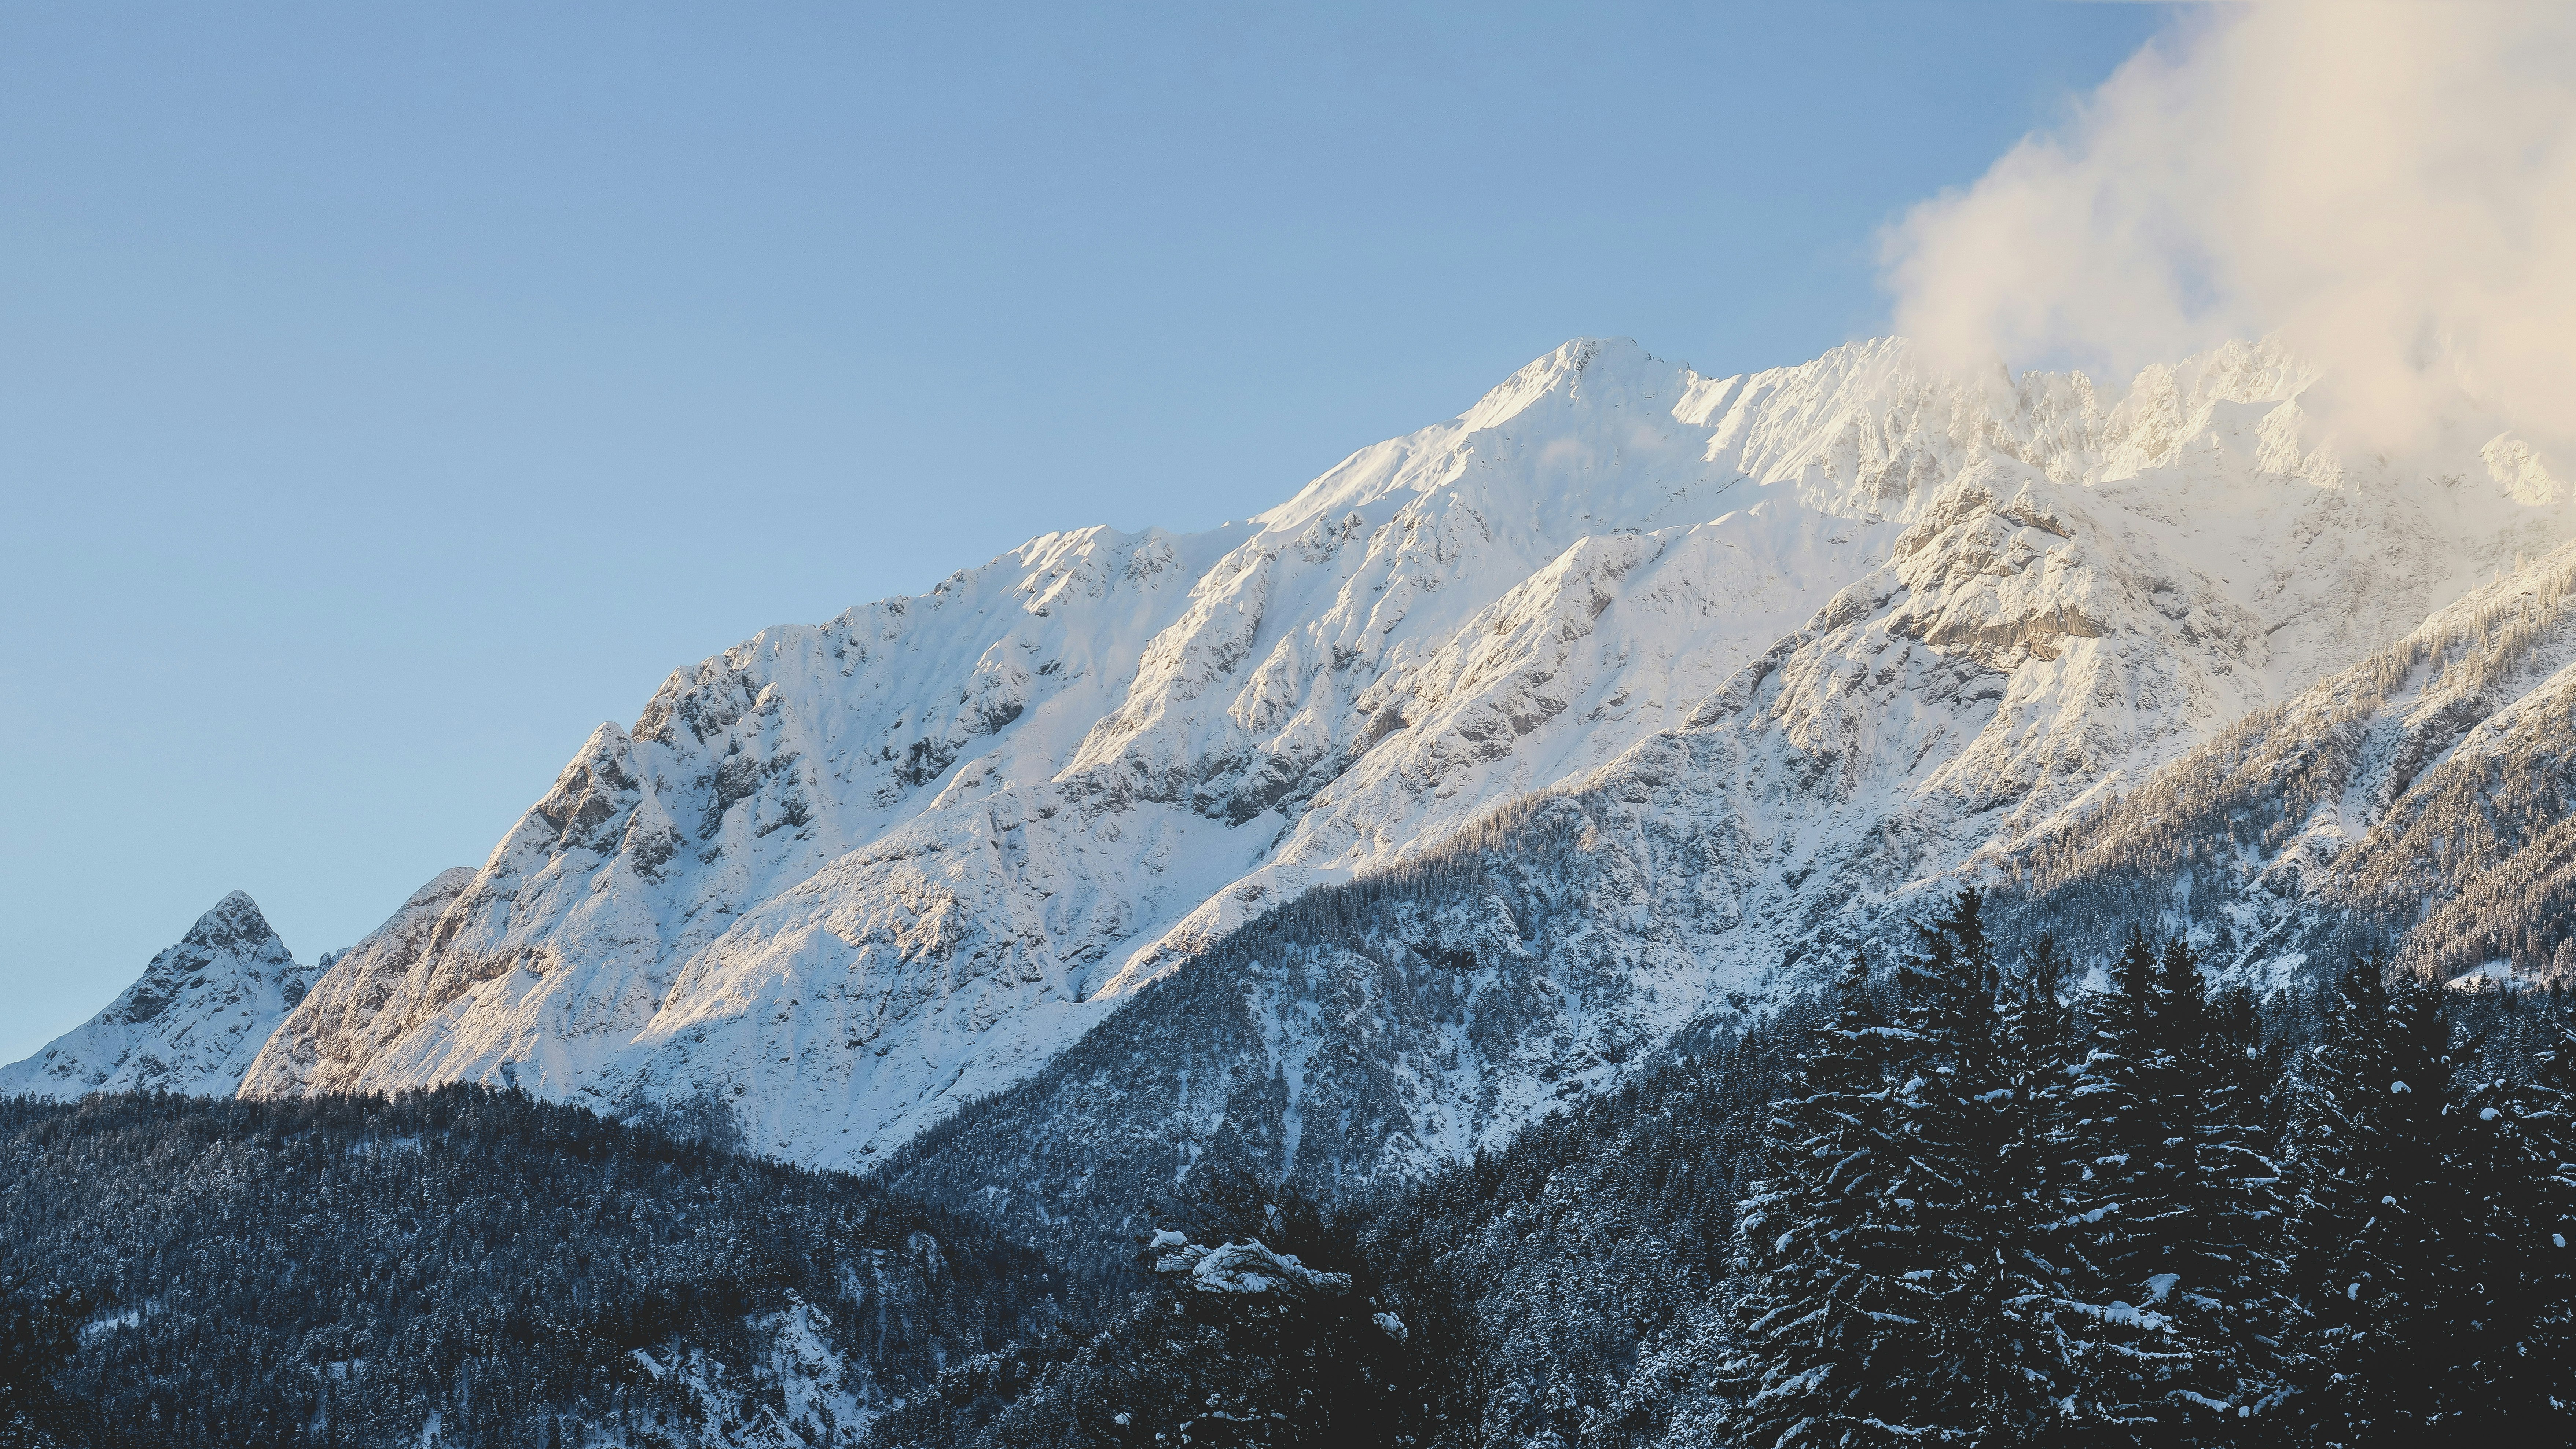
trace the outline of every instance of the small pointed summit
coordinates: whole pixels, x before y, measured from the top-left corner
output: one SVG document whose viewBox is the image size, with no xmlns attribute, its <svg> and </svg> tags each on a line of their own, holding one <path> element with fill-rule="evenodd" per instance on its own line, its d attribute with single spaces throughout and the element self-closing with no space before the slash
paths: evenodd
<svg viewBox="0 0 2576 1449">
<path fill-rule="evenodd" d="M 255 901 L 247 892 L 237 889 L 227 894 L 197 919 L 175 949 L 190 947 L 233 949 L 246 945 L 260 946 L 275 943 L 277 955 L 287 955 L 285 947 Z"/>
<path fill-rule="evenodd" d="M 137 980 L 96 1016 L 25 1061 L 0 1068 L 0 1092 L 75 1097 L 92 1091 L 157 1090 L 228 1096 L 278 1020 L 306 992 L 313 970 L 299 965 L 250 895 L 236 889 L 201 915 L 180 940 L 154 957 Z"/>
</svg>

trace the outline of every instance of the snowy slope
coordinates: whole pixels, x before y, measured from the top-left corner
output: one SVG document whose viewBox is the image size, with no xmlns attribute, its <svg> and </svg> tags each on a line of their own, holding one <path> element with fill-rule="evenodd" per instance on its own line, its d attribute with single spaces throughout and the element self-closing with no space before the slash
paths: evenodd
<svg viewBox="0 0 2576 1449">
<path fill-rule="evenodd" d="M 2511 559 L 2576 537 L 2566 488 L 2497 425 L 2465 420 L 2441 457 L 2343 460 L 2300 407 L 2311 373 L 2267 347 L 2236 347 L 2146 374 L 2115 398 L 2080 377 L 1930 378 L 1899 341 L 1854 345 L 1799 367 L 1714 381 L 1620 343 L 1575 342 L 1530 365 L 1454 420 L 1359 452 L 1265 515 L 1199 535 L 1050 534 L 930 592 L 759 636 L 668 680 L 630 730 L 605 725 L 428 929 L 406 948 L 351 953 L 283 1024 L 244 1082 L 253 1094 L 474 1079 L 606 1102 L 724 1091 L 764 1146 L 829 1166 L 865 1161 L 968 1099 L 1021 1081 L 1139 991 L 1279 904 L 1410 861 L 1500 851 L 1534 898 L 1582 902 L 1547 929 L 1587 932 L 1581 989 L 1483 1018 L 1517 1025 L 1395 1069 L 1452 1027 L 1428 1016 L 1340 1042 L 1318 1073 L 1407 1115 L 1399 1155 L 1446 1152 L 1499 1131 L 1731 992 L 1751 991 L 1945 875 L 2049 841 L 2151 771 L 2399 637 Z M 1260 1079 L 1306 1074 L 1334 1028 L 1304 1011 L 1333 993 L 1262 968 Z M 1535 791 L 1581 817 L 1568 829 L 1457 831 Z M 1558 968 L 1534 958 L 1471 989 L 1532 992 Z M 1566 823 L 1541 801 L 1512 818 Z"/>
<path fill-rule="evenodd" d="M 139 978 L 99 1014 L 24 1061 L 0 1068 L 0 1095 L 27 1094 L 71 1098 L 93 1091 L 164 1090 L 176 1093 L 230 1095 L 282 1016 L 303 997 L 317 969 L 298 965 L 248 895 L 233 891 L 200 917 L 180 941 L 154 957 Z"/>
<path fill-rule="evenodd" d="M 779 628 L 670 680 L 630 732 L 607 726 L 505 840 L 414 963 L 350 962 L 354 982 L 292 1019 L 249 1083 L 265 1092 L 472 1077 L 603 1097 L 739 1085 L 761 1139 L 840 1162 L 916 1128 L 947 1095 L 996 1088 L 1042 1060 L 1171 959 L 1145 952 L 1224 894 L 1251 905 L 1280 887 L 1243 880 L 1302 821 L 1299 880 L 1345 877 L 1510 792 L 1546 782 L 1665 722 L 1841 584 L 1889 525 L 1811 506 L 1850 481 L 1811 461 L 1839 447 L 1845 473 L 1879 459 L 1832 396 L 1870 387 L 1888 368 L 1880 347 L 1795 373 L 1713 384 L 1624 344 L 1581 343 L 1536 362 L 1456 421 L 1358 453 L 1270 515 L 1200 536 L 1050 535 L 917 599 L 887 601 L 817 628 Z M 327 1008 L 341 999 L 371 1002 L 364 1021 Z"/>
<path fill-rule="evenodd" d="M 2408 965 L 2446 977 L 2494 967 L 2563 980 L 2576 975 L 2576 618 L 2576 545 L 2537 557 L 2435 614 L 2398 641 L 2281 705 L 2247 715 L 2107 809 L 2071 824 L 2018 863 L 2018 883 L 2036 915 L 2142 919 L 2193 932 L 2222 968 L 2270 985 L 2290 978 L 2316 951 L 2343 952 L 2386 933 Z"/>
<path fill-rule="evenodd" d="M 1743 1016 L 1832 972 L 1851 945 L 1896 932 L 1932 893 L 1978 875 L 2026 872 L 2121 798 L 2150 820 L 2164 812 L 2139 785 L 2219 732 L 2366 650 L 2379 620 L 2411 620 L 2538 533 L 2569 536 L 2565 498 L 2518 499 L 2492 478 L 2482 488 L 2344 470 L 2294 452 L 2273 472 L 2234 444 L 2281 424 L 2280 404 L 2148 457 L 2125 447 L 2119 407 L 2093 415 L 2089 477 L 2058 456 L 1991 449 L 1912 497 L 1885 557 L 1680 721 L 1543 793 L 1516 799 L 1395 869 L 1289 908 L 1231 937 L 1024 1083 L 891 1164 L 906 1189 L 990 1214 L 1029 1238 L 1094 1250 L 1136 1226 L 1123 1217 L 1185 1173 L 1228 1162 L 1291 1176 L 1322 1192 L 1499 1142 L 1559 1098 L 1602 1086 L 1694 1018 Z M 2025 386 L 2020 418 L 2048 415 L 2056 381 Z M 2478 594 L 2436 617 L 2490 620 L 2496 601 Z M 2120 878 L 2127 868 L 2081 845 L 2066 857 Z M 2225 398 L 2196 410 L 2225 422 Z M 2518 737 L 2490 754 L 2527 754 Z"/>
<path fill-rule="evenodd" d="M 368 1020 L 384 1004 L 379 990 L 422 957 L 442 916 L 477 876 L 471 867 L 457 867 L 442 872 L 414 892 L 382 925 L 352 946 L 324 957 L 325 968 L 302 996 L 301 1007 L 307 1019 L 331 1022 Z M 291 1037 L 289 1045 L 346 1042 L 348 1036 L 316 1033 Z M 247 1057 L 235 1071 L 234 1090 L 253 1063 Z"/>
</svg>

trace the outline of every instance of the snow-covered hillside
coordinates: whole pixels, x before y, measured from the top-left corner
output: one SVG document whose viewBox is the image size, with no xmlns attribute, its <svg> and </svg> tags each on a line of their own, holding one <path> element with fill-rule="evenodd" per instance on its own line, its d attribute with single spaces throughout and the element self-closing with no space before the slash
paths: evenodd
<svg viewBox="0 0 2576 1449">
<path fill-rule="evenodd" d="M 2228 727 L 2370 657 L 2517 560 L 2576 539 L 2569 489 L 2498 423 L 2464 420 L 2434 458 L 2343 457 L 2301 404 L 2312 372 L 2267 346 L 2238 346 L 2146 373 L 2116 397 L 2078 376 L 1938 378 L 1896 340 L 1853 345 L 1798 367 L 1714 380 L 1620 342 L 1581 341 L 1538 359 L 1452 421 L 1360 451 L 1266 514 L 1201 534 L 1052 533 L 918 597 L 881 601 L 818 627 L 778 627 L 670 678 L 630 729 L 605 724 L 472 877 L 439 883 L 331 969 L 262 1050 L 242 1089 L 257 1094 L 473 1079 L 606 1104 L 723 1092 L 763 1147 L 829 1166 L 868 1162 L 967 1100 L 1025 1080 L 1148 985 L 1200 956 L 1238 961 L 1259 1027 L 1251 1076 L 1345 1088 L 1403 1117 L 1399 1159 L 1484 1141 L 1729 996 L 1755 997 L 1947 873 L 2023 860 Z M 1473 967 L 1440 988 L 1463 999 L 1370 1035 L 1327 1009 L 1336 988 L 1217 945 L 1280 904 L 1415 864 L 1472 859 L 1516 906 L 1489 920 L 1447 896 L 1397 943 Z"/>
<path fill-rule="evenodd" d="M 362 1020 L 332 1011 L 336 988 L 290 1022 L 249 1079 L 254 1093 L 471 1077 L 608 1100 L 709 1087 L 737 1092 L 760 1141 L 827 1162 L 850 1162 L 1037 1065 L 1194 946 L 1279 896 L 1386 862 L 1504 798 L 1598 763 L 1688 708 L 1885 550 L 1895 475 L 1933 465 L 1869 432 L 1859 401 L 1902 382 L 1900 348 L 1856 348 L 1807 368 L 1713 383 L 1626 345 L 1584 342 L 1535 362 L 1455 421 L 1360 452 L 1268 515 L 1202 535 L 1054 534 L 916 599 L 885 601 L 818 628 L 777 629 L 669 681 L 630 732 L 606 726 L 503 844 L 413 963 L 353 963 L 347 997 L 376 1002 Z"/>
<path fill-rule="evenodd" d="M 2444 978 L 2482 971 L 2576 979 L 2576 621 L 2576 544 L 2533 558 L 2438 612 L 2394 643 L 2276 707 L 2250 713 L 2107 808 L 2077 821 L 2011 864 L 2034 918 L 2145 921 L 2192 932 L 2221 968 L 2273 985 L 2293 976 L 2311 955 L 2360 934 L 2393 936 L 2406 965 Z"/>
<path fill-rule="evenodd" d="M 298 965 L 249 896 L 236 890 L 200 917 L 180 941 L 154 957 L 139 978 L 98 1015 L 25 1060 L 0 1069 L 0 1093 L 76 1097 L 91 1091 L 156 1090 L 194 1094 L 230 1095 L 282 1016 L 304 996 L 318 968 Z"/>
<path fill-rule="evenodd" d="M 2517 497 L 2504 481 L 2351 470 L 2271 442 L 2295 422 L 2297 375 L 2249 349 L 2200 364 L 2175 426 L 2152 406 L 2167 379 L 2152 373 L 2125 402 L 2103 409 L 2061 379 L 2026 381 L 2009 421 L 2077 414 L 2076 444 L 2011 448 L 2001 425 L 1958 466 L 1908 494 L 1881 559 L 1671 727 L 1540 794 L 1519 797 L 1358 886 L 1324 891 L 1228 939 L 1028 1080 L 892 1162 L 895 1182 L 937 1200 L 975 1207 L 1029 1238 L 1092 1250 L 1136 1227 L 1122 1218 L 1190 1169 L 1229 1163 L 1299 1179 L 1319 1192 L 1492 1144 L 1566 1096 L 1600 1088 L 1695 1019 L 1744 1019 L 1839 967 L 1849 946 L 1888 933 L 1960 879 L 2026 877 L 2058 856 L 2120 876 L 2110 857 L 2066 841 L 2124 801 L 2157 818 L 2146 782 L 2232 724 L 2357 661 L 2521 549 L 2570 534 L 2565 496 Z M 2428 628 L 2496 632 L 2512 609 L 2484 595 L 2454 604 Z"/>
</svg>

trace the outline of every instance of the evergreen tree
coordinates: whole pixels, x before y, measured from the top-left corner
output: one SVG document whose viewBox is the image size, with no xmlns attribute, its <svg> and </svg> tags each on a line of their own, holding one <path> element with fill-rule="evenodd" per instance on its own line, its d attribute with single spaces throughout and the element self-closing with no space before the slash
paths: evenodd
<svg viewBox="0 0 2576 1449">
<path fill-rule="evenodd" d="M 2070 1264 L 2064 1252 L 2066 1207 L 2075 1184 L 2067 1166 L 2076 1025 L 2066 997 L 2073 966 L 2053 935 L 2043 934 L 2028 952 L 2023 969 L 2004 981 L 1999 1000 L 2003 1053 L 2018 1120 L 2006 1145 L 2005 1176 L 2023 1196 L 2019 1252 L 2029 1271 L 2029 1292 L 2016 1306 L 2018 1320 L 2029 1325 L 2033 1367 L 2044 1366 L 2044 1376 L 2032 1379 L 2032 1391 L 2048 1400 L 2033 1431 L 2042 1442 L 2063 1425 L 2075 1395 L 2073 1363 L 2082 1336 L 2069 1330 L 2084 1320 L 2069 1301 Z"/>
<path fill-rule="evenodd" d="M 2266 1076 L 2258 1011 L 2245 992 L 2208 996 L 2192 949 L 2177 937 L 2160 950 L 2135 930 L 2114 967 L 2114 989 L 2099 1006 L 2070 1098 L 2064 1243 L 2076 1298 L 2060 1319 L 2070 1326 L 2085 1439 L 2100 1443 L 2163 1445 L 2240 1442 L 2254 1413 L 2274 1392 L 2270 1369 L 2281 1290 L 2279 1185 L 2265 1125 Z"/>
<path fill-rule="evenodd" d="M 1913 1264 L 1907 1230 L 1889 1196 L 1891 1162 L 1901 1154 L 1893 1135 L 1888 1070 L 1895 1033 L 1870 997 L 1868 961 L 1857 953 L 1838 983 L 1835 1015 L 1817 1031 L 1789 1095 L 1778 1104 L 1767 1135 L 1768 1177 L 1750 1185 L 1737 1220 L 1739 1268 L 1748 1284 L 1737 1305 L 1742 1330 L 1729 1372 L 1739 1398 L 1732 1429 L 1741 1442 L 1769 1449 L 1909 1442 L 1915 1436 L 1913 1383 L 1928 1358 L 1929 1332 L 1902 1277 Z"/>
<path fill-rule="evenodd" d="M 2176 1007 L 2166 1039 L 2176 1062 L 2174 1128 L 2188 1137 L 2167 1246 L 2167 1270 L 2179 1276 L 2163 1302 L 2189 1359 L 2168 1381 L 2179 1424 L 2190 1442 L 2237 1444 L 2248 1420 L 2277 1393 L 2277 1326 L 2285 1283 L 2281 1249 L 2280 1177 L 2265 1120 L 2268 1080 L 2259 1013 L 2249 992 L 2237 989 L 2203 1000 L 2196 963 L 2178 941 L 2166 952 L 2164 967 Z"/>
<path fill-rule="evenodd" d="M 2075 1023 L 2065 999 L 2073 966 L 2053 934 L 2042 934 L 2030 949 L 2023 969 L 2002 982 L 1998 1006 L 2006 1066 L 2027 1104 L 2034 1135 L 2061 1130 L 2064 1124 L 2055 1117 L 2062 1113 L 2071 1083 L 2067 1062 L 2074 1047 Z M 2035 1179 L 2046 1164 L 2034 1163 L 2026 1171 Z"/>
<path fill-rule="evenodd" d="M 2170 1396 L 2189 1360 L 2166 1302 L 2179 1281 L 2167 1251 L 2181 1214 L 2188 1131 L 2173 1120 L 2181 1068 L 2168 1042 L 2179 1012 L 2199 1013 L 2178 1001 L 2164 960 L 2141 932 L 2134 930 L 2113 970 L 2113 991 L 2091 1008 L 2095 1020 L 2069 1098 L 2067 1219 L 2064 1241 L 2074 1299 L 2063 1318 L 2070 1325 L 2083 1419 L 2100 1442 L 2166 1442 L 2178 1414 Z"/>
<path fill-rule="evenodd" d="M 1890 1192 L 1912 1229 L 1913 1265 L 1902 1280 L 1921 1320 L 1933 1326 L 1933 1353 L 1920 1382 L 1914 1421 L 1942 1439 L 1998 1446 L 2028 1442 L 2046 1419 L 2063 1375 L 2053 1318 L 2056 1298 L 2048 1264 L 2032 1252 L 2040 1206 L 2030 1171 L 2037 1120 L 2023 1080 L 2025 1045 L 2009 1033 L 1998 1002 L 2004 991 L 1993 948 L 1982 927 L 1980 893 L 1967 888 L 1946 914 L 1922 928 L 1921 948 L 1900 969 L 1907 1064 L 1893 1102 L 1904 1152 L 1890 1172 Z M 2018 1026 L 2045 1029 L 2036 1017 Z"/>
<path fill-rule="evenodd" d="M 2576 1245 L 2576 1174 L 2570 1171 L 2572 1097 L 2568 1077 L 2576 1055 L 2563 1046 L 2543 1056 L 2536 1079 L 2518 1084 L 2503 1077 L 2469 1083 L 2454 1117 L 2444 1178 L 2462 1214 L 2448 1233 L 2446 1265 L 2454 1295 L 2441 1345 L 2452 1366 L 2436 1376 L 2446 1396 L 2439 1422 L 2452 1439 L 2512 1443 L 2576 1442 Z"/>
<path fill-rule="evenodd" d="M 2466 1206 L 2445 1179 L 2446 1109 L 2452 1090 L 2448 1024 L 2432 988 L 2409 977 L 2388 984 L 2378 961 L 2364 958 L 2345 973 L 2328 1006 L 2324 1037 L 2302 1061 L 2289 1167 L 2295 1340 L 2286 1366 L 2297 1392 L 2287 1405 L 2296 1439 L 2319 1446 L 2425 1442 L 2440 1414 L 2449 1317 L 2461 1294 L 2448 1269 L 2443 1234 Z"/>
</svg>

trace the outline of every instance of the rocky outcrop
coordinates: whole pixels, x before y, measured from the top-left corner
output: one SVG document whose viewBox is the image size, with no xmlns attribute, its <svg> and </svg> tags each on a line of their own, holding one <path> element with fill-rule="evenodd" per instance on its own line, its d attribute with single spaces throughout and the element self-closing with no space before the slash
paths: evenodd
<svg viewBox="0 0 2576 1449">
<path fill-rule="evenodd" d="M 2561 547 L 2492 580 L 2379 651 L 2276 706 L 2247 714 L 2104 809 L 2067 824 L 2012 863 L 2012 875 L 2033 916 L 2146 923 L 2192 933 L 2225 969 L 2269 985 L 2291 978 L 2317 952 L 2387 947 L 2416 970 L 2447 977 L 2500 967 L 2531 980 L 2576 977 L 2576 881 L 2567 868 L 2576 771 L 2576 547 Z"/>
</svg>

